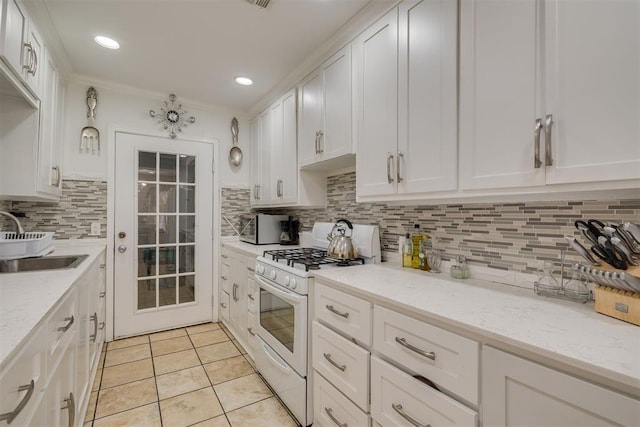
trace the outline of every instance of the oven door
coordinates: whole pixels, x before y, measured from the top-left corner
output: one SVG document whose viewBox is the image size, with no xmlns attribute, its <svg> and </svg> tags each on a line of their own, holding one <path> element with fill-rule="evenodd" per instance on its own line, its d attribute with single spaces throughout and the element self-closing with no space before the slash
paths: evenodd
<svg viewBox="0 0 640 427">
<path fill-rule="evenodd" d="M 274 350 L 278 355 L 302 377 L 306 377 L 307 365 L 307 296 L 296 294 L 281 287 L 270 283 L 260 276 L 256 275 L 256 282 L 259 286 L 258 305 L 260 309 L 257 330 L 258 336 Z"/>
</svg>

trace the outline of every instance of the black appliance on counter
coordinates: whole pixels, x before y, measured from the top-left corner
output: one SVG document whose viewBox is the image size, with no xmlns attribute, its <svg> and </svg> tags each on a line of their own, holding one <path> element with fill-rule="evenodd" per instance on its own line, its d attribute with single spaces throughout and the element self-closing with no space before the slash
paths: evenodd
<svg viewBox="0 0 640 427">
<path fill-rule="evenodd" d="M 299 245 L 299 235 L 300 221 L 296 220 L 289 216 L 288 220 L 284 221 L 280 221 L 281 230 L 279 243 L 282 245 Z"/>
</svg>

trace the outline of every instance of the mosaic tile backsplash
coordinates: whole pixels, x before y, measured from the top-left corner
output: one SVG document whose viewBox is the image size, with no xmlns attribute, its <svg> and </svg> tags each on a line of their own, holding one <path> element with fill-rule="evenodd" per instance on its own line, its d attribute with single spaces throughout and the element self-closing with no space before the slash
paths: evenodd
<svg viewBox="0 0 640 427">
<path fill-rule="evenodd" d="M 54 239 L 106 238 L 107 208 L 107 183 L 102 181 L 63 181 L 62 195 L 59 202 L 34 202 L 16 201 L 10 202 L 4 201 L 0 203 L 0 210 L 9 210 L 23 213 L 27 216 L 19 219 L 26 231 L 36 231 L 55 232 Z M 97 236 L 90 236 L 91 222 L 99 222 L 101 226 L 101 234 Z M 13 223 L 3 220 L 0 224 L 0 230 L 13 230 Z"/>
<path fill-rule="evenodd" d="M 306 209 L 272 210 L 264 212 L 289 214 L 300 219 L 303 230 L 310 230 L 315 221 L 332 221 L 343 217 L 360 224 L 376 224 L 380 226 L 383 251 L 398 251 L 398 238 L 413 229 L 414 224 L 420 224 L 420 229 L 439 238 L 446 254 L 444 258 L 448 260 L 457 255 L 465 255 L 471 264 L 530 273 L 539 271 L 544 259 L 559 259 L 560 250 L 568 247 L 564 240 L 563 235 L 574 235 L 582 242 L 582 237 L 572 225 L 576 219 L 595 218 L 618 222 L 629 221 L 640 222 L 640 199 L 611 201 L 581 201 L 473 204 L 459 204 L 428 206 L 398 206 L 381 203 L 355 203 L 355 184 L 356 176 L 354 172 L 328 178 L 328 203 L 326 209 Z M 580 256 L 570 250 L 566 253 L 568 261 L 581 261 Z M 243 210 L 234 206 L 234 214 Z M 249 190 L 238 190 L 246 192 L 246 201 L 249 196 Z M 251 212 L 247 204 L 243 212 Z"/>
</svg>

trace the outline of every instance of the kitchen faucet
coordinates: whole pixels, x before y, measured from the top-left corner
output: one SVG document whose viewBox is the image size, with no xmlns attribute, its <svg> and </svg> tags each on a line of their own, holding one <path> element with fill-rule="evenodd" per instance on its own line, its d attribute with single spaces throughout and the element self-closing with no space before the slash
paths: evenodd
<svg viewBox="0 0 640 427">
<path fill-rule="evenodd" d="M 24 234 L 25 232 L 18 219 L 13 215 L 9 213 L 4 211 L 0 211 L 0 215 L 2 215 L 6 216 L 14 222 L 17 234 L 20 235 Z"/>
</svg>

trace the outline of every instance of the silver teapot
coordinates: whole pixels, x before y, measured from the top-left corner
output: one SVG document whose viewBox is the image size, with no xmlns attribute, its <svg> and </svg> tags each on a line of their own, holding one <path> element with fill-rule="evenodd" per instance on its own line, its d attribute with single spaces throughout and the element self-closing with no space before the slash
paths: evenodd
<svg viewBox="0 0 640 427">
<path fill-rule="evenodd" d="M 353 233 L 353 225 L 348 219 L 338 219 L 327 237 L 330 243 L 329 243 L 327 251 L 329 257 L 343 260 L 356 258 L 358 255 L 358 251 L 352 239 Z M 350 231 L 350 234 L 346 236 L 346 232 L 345 228 L 340 226 L 341 223 L 346 225 Z"/>
</svg>

